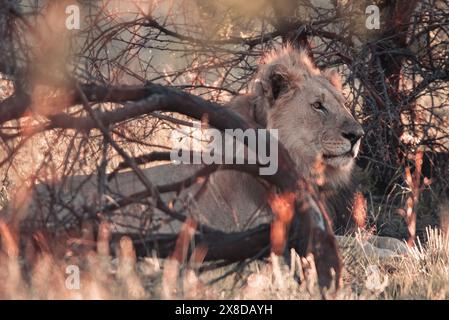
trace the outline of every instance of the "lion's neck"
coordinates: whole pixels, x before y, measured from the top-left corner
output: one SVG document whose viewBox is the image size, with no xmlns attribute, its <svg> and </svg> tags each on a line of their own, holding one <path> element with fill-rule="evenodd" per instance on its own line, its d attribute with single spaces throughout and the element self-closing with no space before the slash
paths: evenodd
<svg viewBox="0 0 449 320">
<path fill-rule="evenodd" d="M 296 168 L 299 174 L 300 174 L 306 179 L 310 181 L 314 181 L 325 189 L 333 188 L 337 188 L 344 187 L 350 183 L 351 177 L 351 170 L 347 170 L 343 171 L 336 169 L 319 162 L 316 158 L 312 157 L 306 156 L 299 151 L 295 150 L 291 150 L 287 147 L 289 153 L 296 165 Z"/>
</svg>

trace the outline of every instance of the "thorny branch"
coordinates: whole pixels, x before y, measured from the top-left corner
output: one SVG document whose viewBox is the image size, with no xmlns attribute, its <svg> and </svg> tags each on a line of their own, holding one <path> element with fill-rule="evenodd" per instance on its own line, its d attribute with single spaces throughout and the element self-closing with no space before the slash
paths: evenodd
<svg viewBox="0 0 449 320">
<path fill-rule="evenodd" d="M 190 0 L 188 5 L 151 6 L 147 8 L 126 7 L 126 14 L 117 13 L 104 1 L 90 1 L 83 5 L 83 29 L 69 34 L 55 12 L 61 9 L 40 1 L 28 8 L 15 1 L 9 1 L 0 8 L 0 79 L 12 87 L 10 94 L 0 97 L 0 182 L 12 173 L 21 171 L 23 153 L 36 155 L 34 171 L 23 175 L 32 178 L 43 172 L 63 178 L 81 172 L 100 176 L 100 164 L 114 171 L 131 167 L 147 189 L 105 209 L 109 211 L 167 191 L 177 190 L 194 182 L 194 176 L 180 184 L 155 187 L 139 173 L 143 165 L 166 158 L 164 143 L 153 139 L 163 129 L 173 130 L 187 122 L 179 114 L 200 120 L 206 113 L 210 123 L 218 128 L 249 128 L 242 119 L 214 102 L 224 102 L 237 93 L 245 91 L 263 53 L 283 42 L 292 42 L 295 46 L 307 49 L 319 67 L 337 67 L 344 76 L 348 108 L 362 121 L 367 134 L 359 164 L 370 173 L 375 185 L 383 192 L 396 183 L 405 185 L 403 170 L 413 164 L 409 157 L 421 149 L 425 150 L 422 174 L 442 184 L 442 193 L 448 193 L 447 139 L 448 73 L 449 4 L 447 0 L 406 1 L 377 1 L 381 11 L 381 30 L 368 30 L 365 26 L 365 7 L 362 1 L 333 2 L 335 7 L 312 6 L 309 1 L 282 0 L 237 7 L 216 1 Z M 289 156 L 283 150 L 279 173 L 267 182 L 278 187 L 280 193 L 292 192 L 296 195 L 295 218 L 291 223 L 289 245 L 302 254 L 312 252 L 317 260 L 321 278 L 327 280 L 331 266 L 339 275 L 340 265 L 334 240 L 324 212 L 319 210 L 312 191 L 294 172 Z M 202 226 L 203 233 L 195 235 L 197 242 L 202 242 L 209 248 L 206 259 L 239 260 L 269 246 L 268 225 L 239 234 L 223 234 Z M 168 254 L 175 241 L 173 236 L 145 239 L 137 245 L 137 251 L 144 253 L 143 247 L 157 245 L 161 252 Z M 155 205 L 175 219 L 184 220 L 185 216 L 168 208 L 160 199 Z M 39 151 L 26 149 L 35 138 L 43 144 Z M 233 252 L 232 245 L 246 240 L 245 251 Z M 227 168 L 256 174 L 253 166 Z M 208 175 L 218 168 L 210 167 L 200 174 Z M 324 221 L 325 228 L 319 227 L 316 221 Z"/>
</svg>

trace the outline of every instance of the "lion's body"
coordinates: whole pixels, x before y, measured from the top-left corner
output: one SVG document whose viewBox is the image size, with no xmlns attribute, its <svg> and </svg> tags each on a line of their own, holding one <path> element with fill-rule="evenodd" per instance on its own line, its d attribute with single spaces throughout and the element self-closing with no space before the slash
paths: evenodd
<svg viewBox="0 0 449 320">
<path fill-rule="evenodd" d="M 196 185 L 185 189 L 180 194 L 166 193 L 162 195 L 163 200 L 168 202 L 173 199 L 178 199 L 174 208 L 180 209 L 183 203 L 190 202 L 189 214 L 208 226 L 225 231 L 231 231 L 240 230 L 262 221 L 261 216 L 265 217 L 264 221 L 268 221 L 270 212 L 266 206 L 267 192 L 263 186 L 254 178 L 248 174 L 231 171 L 220 171 L 211 175 L 204 192 L 197 202 L 192 200 L 195 193 L 199 191 L 200 186 Z M 46 217 L 51 212 L 53 216 L 49 221 L 53 221 L 56 216 L 61 219 L 69 214 L 67 207 L 72 212 L 91 214 L 98 210 L 99 204 L 97 176 L 71 176 L 61 184 L 49 186 L 45 184 L 36 185 L 32 202 L 27 210 L 35 217 Z M 134 204 L 114 211 L 112 220 L 116 223 L 118 230 L 131 232 L 141 228 L 162 224 L 158 231 L 163 233 L 168 232 L 179 231 L 180 223 L 176 220 L 171 220 L 163 213 L 157 209 L 148 210 L 148 206 Z M 169 164 L 152 167 L 142 170 L 145 175 L 154 185 L 159 186 L 181 181 L 196 173 L 203 166 L 199 165 L 178 165 Z M 108 183 L 107 194 L 102 200 L 102 205 L 113 205 L 116 200 L 147 190 L 131 170 L 117 175 Z M 251 217 L 258 211 L 258 217 L 250 225 Z M 147 225 L 150 220 L 153 224 Z"/>
<path fill-rule="evenodd" d="M 348 189 L 354 160 L 358 150 L 362 129 L 343 105 L 343 98 L 338 80 L 335 74 L 321 72 L 313 66 L 306 54 L 296 52 L 290 48 L 285 48 L 268 56 L 256 75 L 248 94 L 235 98 L 229 106 L 254 125 L 279 130 L 279 139 L 297 165 L 298 171 L 305 177 L 315 181 L 332 194 L 327 199 L 339 198 L 339 190 Z M 211 175 L 206 187 L 199 199 L 190 205 L 189 212 L 202 222 L 215 228 L 226 230 L 239 230 L 269 219 L 270 211 L 267 205 L 268 190 L 255 178 L 243 173 L 234 171 L 220 171 Z M 68 179 L 69 184 L 63 188 L 78 192 L 73 202 L 75 210 L 82 210 L 87 206 L 91 206 L 98 193 L 98 185 L 96 177 L 75 176 Z M 181 180 L 198 170 L 200 166 L 186 165 L 163 165 L 142 170 L 153 184 L 161 185 Z M 124 172 L 117 175 L 108 185 L 108 199 L 115 199 L 115 194 L 128 195 L 145 190 L 133 172 Z M 164 214 L 142 211 L 137 204 L 121 210 L 126 215 L 137 216 L 138 226 L 145 226 L 147 219 L 142 217 L 162 218 Z M 195 185 L 182 192 L 179 198 L 189 201 L 200 187 Z M 42 198 L 50 198 L 46 187 L 42 185 L 37 187 L 36 195 Z M 48 211 L 42 202 L 34 201 L 31 210 Z M 348 206 L 347 198 L 342 202 L 331 200 L 338 211 Z M 165 199 L 173 198 L 174 194 L 164 195 Z M 82 185 L 82 180 L 89 180 L 80 188 L 73 187 Z M 180 224 L 173 224 L 173 228 L 178 229 Z M 180 201 L 174 206 L 179 209 Z"/>
</svg>

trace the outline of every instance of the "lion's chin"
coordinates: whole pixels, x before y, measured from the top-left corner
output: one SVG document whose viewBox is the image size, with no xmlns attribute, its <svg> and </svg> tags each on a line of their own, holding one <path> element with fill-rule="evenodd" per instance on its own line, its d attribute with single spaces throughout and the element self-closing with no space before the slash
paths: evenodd
<svg viewBox="0 0 449 320">
<path fill-rule="evenodd" d="M 343 186 L 349 183 L 351 178 L 351 173 L 355 162 L 354 157 L 345 155 L 347 156 L 340 156 L 324 159 L 324 163 L 326 167 L 325 170 L 325 180 L 326 178 L 325 184 L 329 186 L 337 186 L 335 187 Z"/>
<path fill-rule="evenodd" d="M 342 155 L 336 156 L 329 156 L 323 155 L 323 160 L 325 165 L 330 167 L 336 170 L 341 170 L 345 171 L 347 170 L 351 170 L 354 163 L 354 159 L 353 155 L 349 152 L 347 153 Z"/>
</svg>

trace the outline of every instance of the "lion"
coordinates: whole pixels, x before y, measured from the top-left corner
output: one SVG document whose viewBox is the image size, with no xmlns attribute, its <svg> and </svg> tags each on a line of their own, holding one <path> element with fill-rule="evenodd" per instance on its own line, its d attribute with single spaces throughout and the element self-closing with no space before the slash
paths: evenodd
<svg viewBox="0 0 449 320">
<path fill-rule="evenodd" d="M 239 114 L 254 126 L 279 130 L 279 140 L 289 153 L 297 167 L 297 171 L 305 178 L 311 180 L 321 180 L 320 189 L 325 196 L 329 211 L 347 211 L 350 197 L 340 196 L 344 193 L 351 195 L 351 176 L 364 131 L 345 106 L 340 77 L 336 71 L 322 71 L 313 64 L 307 53 L 285 46 L 266 55 L 250 84 L 248 93 L 235 97 L 227 106 Z M 257 178 L 245 173 L 234 171 L 219 171 L 212 174 L 202 190 L 197 184 L 184 190 L 179 194 L 164 194 L 164 200 L 181 199 L 174 204 L 175 209 L 189 203 L 188 214 L 204 224 L 223 231 L 238 231 L 271 220 L 271 212 L 267 202 L 270 190 Z M 34 215 L 45 216 L 48 212 L 66 214 L 69 206 L 72 212 L 83 212 L 96 201 L 95 196 L 98 192 L 98 177 L 88 176 L 74 176 L 65 179 L 61 188 L 62 192 L 50 192 L 47 184 L 36 185 L 34 199 L 28 210 Z M 179 223 L 175 221 L 167 221 L 166 216 L 157 210 L 143 210 L 137 205 L 119 209 L 122 218 L 116 218 L 117 226 L 128 224 L 143 226 L 148 219 L 159 227 L 159 231 L 179 231 Z M 144 169 L 144 173 L 153 184 L 162 185 L 182 180 L 195 173 L 202 165 L 167 164 Z M 129 195 L 146 190 L 133 172 L 118 173 L 108 184 L 107 201 L 112 203 L 118 200 L 118 195 Z M 198 192 L 202 192 L 200 197 L 195 197 Z M 74 192 L 74 196 L 70 196 L 69 191 Z M 138 219 L 132 223 L 130 219 Z"/>
<path fill-rule="evenodd" d="M 335 231 L 344 232 L 352 226 L 350 210 L 354 188 L 352 173 L 364 131 L 345 106 L 340 75 L 334 70 L 321 71 L 314 65 L 306 52 L 294 50 L 290 45 L 267 54 L 249 87 L 249 93 L 234 98 L 228 106 L 254 125 L 279 130 L 279 140 L 286 149 L 296 165 L 298 172 L 306 179 L 313 180 L 317 172 L 321 170 L 322 182 L 319 189 L 325 196 L 328 211 L 333 216 Z M 219 205 L 212 205 L 208 201 L 199 203 L 199 207 L 207 208 L 215 214 L 210 218 L 212 225 L 231 227 L 223 217 L 229 217 L 231 211 L 234 225 L 231 229 L 246 227 L 257 220 L 255 214 L 265 218 L 265 222 L 270 216 L 266 201 L 269 190 L 264 189 L 256 179 L 244 173 L 230 172 L 223 173 L 217 172 L 211 179 L 210 184 Z"/>
<path fill-rule="evenodd" d="M 298 170 L 305 177 L 310 179 L 318 160 L 323 163 L 326 185 L 335 187 L 344 186 L 350 182 L 354 161 L 358 154 L 361 138 L 364 134 L 362 127 L 354 118 L 344 104 L 341 81 L 338 73 L 334 70 L 322 72 L 314 66 L 306 52 L 302 51 L 297 51 L 288 45 L 279 51 L 275 51 L 266 56 L 264 63 L 259 69 L 251 85 L 251 90 L 249 94 L 237 97 L 231 103 L 231 107 L 243 116 L 247 121 L 254 122 L 264 127 L 278 129 L 281 142 L 295 162 Z"/>
</svg>

